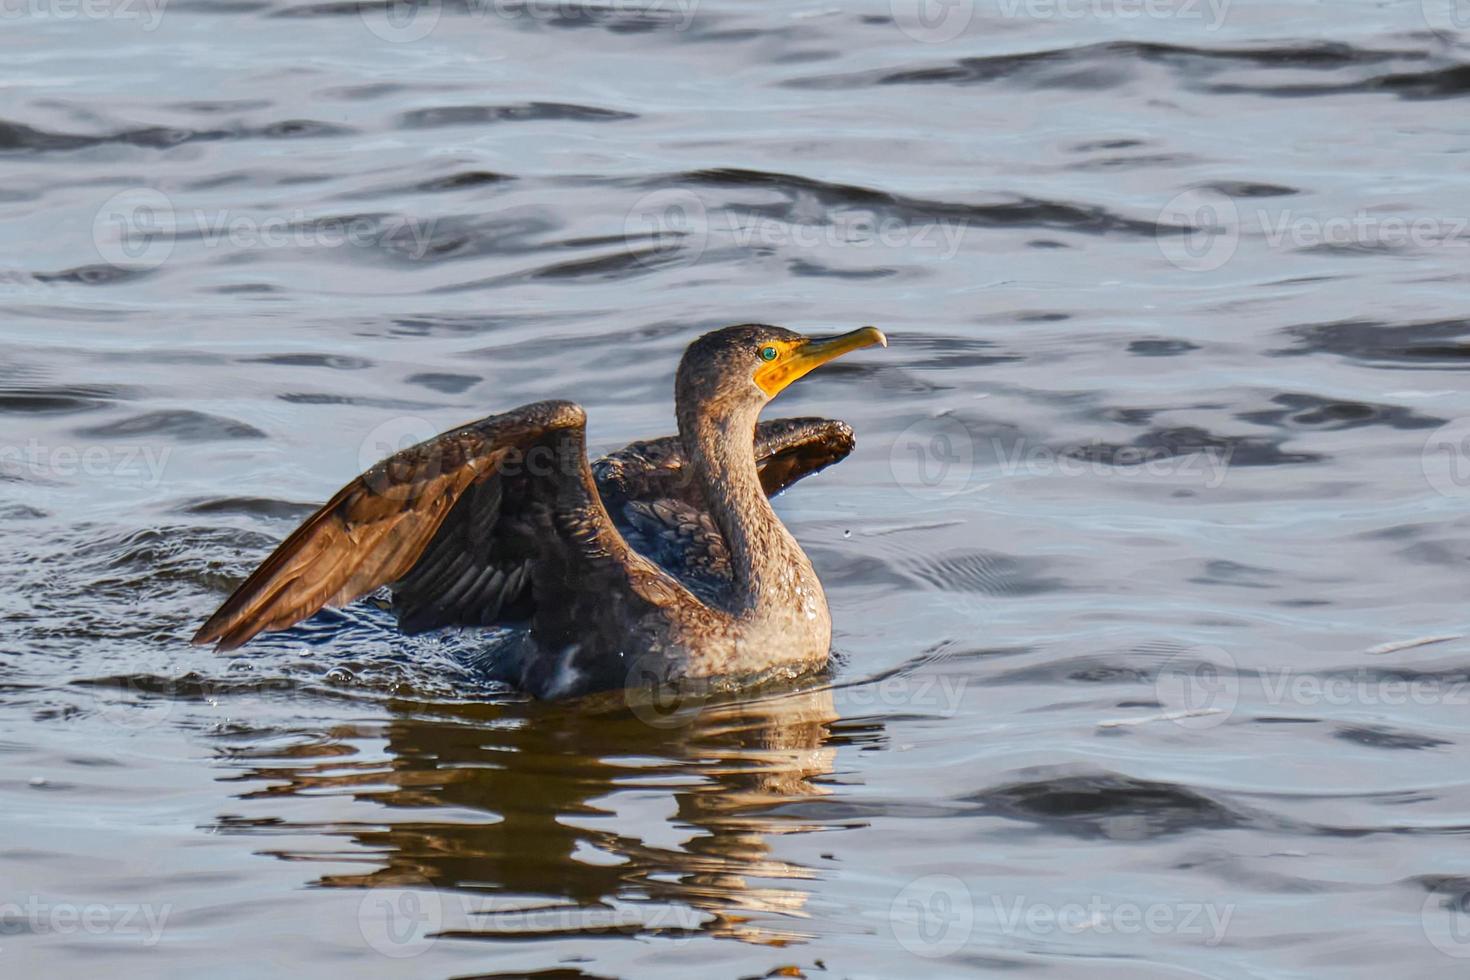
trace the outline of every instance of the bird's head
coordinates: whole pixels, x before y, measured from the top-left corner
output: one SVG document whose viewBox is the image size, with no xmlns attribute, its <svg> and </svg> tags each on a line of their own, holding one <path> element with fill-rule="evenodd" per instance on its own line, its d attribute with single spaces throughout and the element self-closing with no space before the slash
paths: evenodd
<svg viewBox="0 0 1470 980">
<path fill-rule="evenodd" d="M 833 337 L 811 338 L 781 327 L 759 324 L 747 324 L 723 328 L 701 336 L 690 345 L 680 362 L 676 382 L 676 399 L 680 407 L 724 421 L 749 413 L 752 420 L 762 407 L 786 387 L 819 366 L 848 352 L 877 344 L 887 347 L 887 337 L 872 325 Z"/>
</svg>

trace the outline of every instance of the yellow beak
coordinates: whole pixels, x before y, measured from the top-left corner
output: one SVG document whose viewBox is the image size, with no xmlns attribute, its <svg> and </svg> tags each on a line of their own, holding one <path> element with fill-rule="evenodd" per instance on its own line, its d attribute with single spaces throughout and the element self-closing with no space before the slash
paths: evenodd
<svg viewBox="0 0 1470 980">
<path fill-rule="evenodd" d="M 754 379 L 767 395 L 773 397 L 790 384 L 823 364 L 851 351 L 875 345 L 887 346 L 887 337 L 874 326 L 866 326 L 856 330 L 830 338 L 814 338 L 804 340 L 775 360 L 762 366 L 755 372 Z"/>
</svg>

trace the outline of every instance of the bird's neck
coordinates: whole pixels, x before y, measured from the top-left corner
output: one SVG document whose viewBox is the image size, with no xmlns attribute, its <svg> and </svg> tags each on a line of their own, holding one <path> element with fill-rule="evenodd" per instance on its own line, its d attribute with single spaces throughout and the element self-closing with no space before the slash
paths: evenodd
<svg viewBox="0 0 1470 980">
<path fill-rule="evenodd" d="M 792 592 L 809 586 L 814 575 L 807 557 L 773 511 L 762 485 L 754 456 L 754 439 L 759 407 L 722 418 L 680 411 L 679 430 L 695 476 L 707 495 L 710 515 L 729 546 L 734 590 L 731 612 L 746 616 L 758 614 L 761 609 L 789 603 Z"/>
</svg>

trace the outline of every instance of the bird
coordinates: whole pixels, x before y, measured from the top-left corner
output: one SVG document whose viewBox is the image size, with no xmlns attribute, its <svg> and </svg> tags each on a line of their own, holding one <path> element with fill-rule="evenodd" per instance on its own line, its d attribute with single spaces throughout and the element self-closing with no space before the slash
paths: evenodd
<svg viewBox="0 0 1470 980">
<path fill-rule="evenodd" d="M 452 626 L 502 628 L 487 670 L 493 677 L 538 699 L 559 700 L 613 690 L 652 686 L 711 690 L 806 674 L 827 666 L 832 622 L 824 591 L 810 560 L 772 508 L 768 498 L 849 455 L 854 445 L 853 429 L 842 421 L 810 417 L 759 421 L 761 410 L 787 386 L 829 361 L 855 350 L 889 342 L 872 326 L 818 339 L 777 326 L 747 322 L 706 333 L 687 346 L 675 374 L 676 435 L 641 441 L 589 462 L 583 408 L 569 400 L 541 401 L 461 426 L 389 456 L 351 481 L 284 540 L 201 626 L 191 641 L 230 652 L 262 632 L 286 629 L 328 607 L 340 607 L 387 587 L 400 632 L 414 634 Z"/>
</svg>

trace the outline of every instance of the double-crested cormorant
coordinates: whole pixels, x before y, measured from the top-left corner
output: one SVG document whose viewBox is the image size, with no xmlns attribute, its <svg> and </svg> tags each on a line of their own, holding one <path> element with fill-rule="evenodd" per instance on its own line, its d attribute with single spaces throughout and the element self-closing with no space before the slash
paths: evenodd
<svg viewBox="0 0 1470 980">
<path fill-rule="evenodd" d="M 831 621 L 823 589 L 806 555 L 775 514 L 767 497 L 846 456 L 853 446 L 852 429 L 840 421 L 804 417 L 756 423 L 762 407 L 786 386 L 828 360 L 887 340 L 874 326 L 826 339 L 811 339 L 780 327 L 752 324 L 719 329 L 692 342 L 678 365 L 675 395 L 678 435 L 633 444 L 589 465 L 585 449 L 585 411 L 568 400 L 538 402 L 461 427 L 392 455 L 352 481 L 290 535 L 197 632 L 192 641 L 234 650 L 262 631 L 284 629 L 328 606 L 340 606 L 389 584 L 400 629 L 412 633 L 454 624 L 522 628 L 496 657 L 496 675 L 540 698 L 566 697 L 653 681 L 659 684 L 757 678 L 818 668 L 828 661 Z"/>
</svg>

